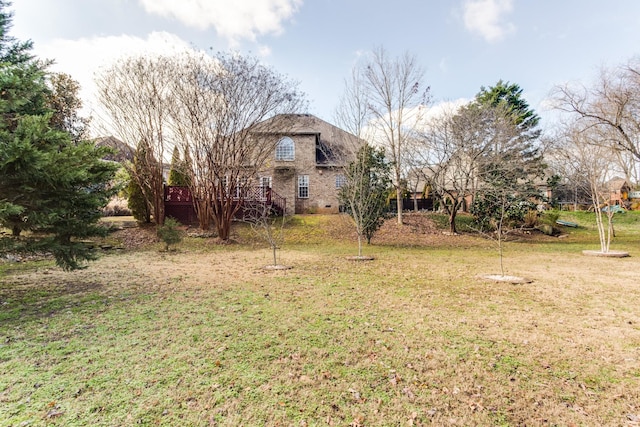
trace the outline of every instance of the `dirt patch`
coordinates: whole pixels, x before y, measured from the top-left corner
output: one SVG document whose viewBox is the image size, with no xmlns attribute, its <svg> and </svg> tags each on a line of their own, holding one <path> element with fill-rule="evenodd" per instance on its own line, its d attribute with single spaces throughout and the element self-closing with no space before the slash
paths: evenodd
<svg viewBox="0 0 640 427">
<path fill-rule="evenodd" d="M 448 229 L 439 228 L 435 221 L 426 213 L 416 213 L 412 212 L 403 214 L 403 225 L 398 225 L 396 217 L 388 218 L 372 239 L 372 244 L 416 247 L 425 246 L 442 246 L 446 245 L 455 248 L 460 248 L 481 245 L 486 243 L 485 239 L 479 239 L 477 234 L 461 233 L 452 236 Z"/>
<path fill-rule="evenodd" d="M 155 226 L 145 225 L 141 226 L 120 229 L 111 233 L 111 237 L 121 242 L 123 248 L 128 249 L 137 249 L 160 241 L 156 234 Z"/>
<path fill-rule="evenodd" d="M 372 239 L 372 244 L 393 245 L 423 245 L 432 243 L 441 239 L 445 240 L 449 238 L 438 228 L 433 220 L 427 214 L 421 213 L 405 213 L 403 216 L 403 225 L 398 225 L 396 217 L 387 218 Z M 326 230 L 328 237 L 334 240 L 349 240 L 356 241 L 357 237 L 352 220 L 348 215 L 339 215 L 326 224 Z"/>
</svg>

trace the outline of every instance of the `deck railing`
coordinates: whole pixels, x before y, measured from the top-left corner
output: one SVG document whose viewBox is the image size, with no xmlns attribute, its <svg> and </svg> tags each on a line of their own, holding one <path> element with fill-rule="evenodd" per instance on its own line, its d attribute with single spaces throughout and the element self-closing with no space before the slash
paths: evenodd
<svg viewBox="0 0 640 427">
<path fill-rule="evenodd" d="M 178 186 L 165 186 L 164 191 L 164 198 L 166 215 L 175 217 L 182 222 L 192 222 L 195 217 L 195 211 L 193 208 L 193 197 L 188 187 Z M 248 187 L 237 190 L 234 200 L 245 205 L 249 205 L 262 204 L 270 207 L 273 212 L 280 215 L 286 213 L 286 199 L 274 191 L 269 187 L 256 186 L 254 187 Z M 239 210 L 239 216 L 244 216 L 242 205 Z"/>
</svg>

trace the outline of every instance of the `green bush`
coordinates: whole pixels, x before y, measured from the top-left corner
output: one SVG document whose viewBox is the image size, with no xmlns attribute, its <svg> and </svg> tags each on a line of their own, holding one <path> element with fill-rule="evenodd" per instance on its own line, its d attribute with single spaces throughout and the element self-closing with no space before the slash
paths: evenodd
<svg viewBox="0 0 640 427">
<path fill-rule="evenodd" d="M 541 223 L 553 226 L 555 226 L 557 220 L 559 219 L 560 215 L 559 211 L 548 211 L 544 212 L 540 219 Z"/>
<path fill-rule="evenodd" d="M 158 227 L 157 232 L 158 237 L 165 243 L 165 250 L 168 251 L 170 250 L 170 246 L 177 244 L 181 242 L 183 237 L 182 232 L 179 228 L 181 224 L 175 219 L 170 217 L 167 217 L 164 222 L 164 225 Z"/>
</svg>

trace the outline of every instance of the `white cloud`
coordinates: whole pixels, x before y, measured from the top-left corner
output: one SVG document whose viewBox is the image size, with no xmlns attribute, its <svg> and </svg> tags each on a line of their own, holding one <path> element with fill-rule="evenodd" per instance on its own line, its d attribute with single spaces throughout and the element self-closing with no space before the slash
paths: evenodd
<svg viewBox="0 0 640 427">
<path fill-rule="evenodd" d="M 218 34 L 234 43 L 242 39 L 255 41 L 257 36 L 267 34 L 279 34 L 282 30 L 282 22 L 291 18 L 302 4 L 302 0 L 184 0 L 180 1 L 172 0 L 139 0 L 147 12 L 170 18 L 175 18 L 184 24 L 188 26 L 203 30 L 214 27 Z"/>
<path fill-rule="evenodd" d="M 513 4 L 512 0 L 466 0 L 463 6 L 463 17 L 465 26 L 470 32 L 478 34 L 484 38 L 487 42 L 496 42 L 501 40 L 508 34 L 515 31 L 515 26 L 511 23 L 505 21 L 505 15 L 509 14 L 513 8 Z"/>
<path fill-rule="evenodd" d="M 189 44 L 173 34 L 162 32 L 154 32 L 143 38 L 125 35 L 117 36 L 84 38 L 76 40 L 57 39 L 45 44 L 39 44 L 35 46 L 36 53 L 39 57 L 54 59 L 56 64 L 51 67 L 51 71 L 67 73 L 81 85 L 80 97 L 83 101 L 82 115 L 97 114 L 96 87 L 94 81 L 95 74 L 102 68 L 107 67 L 120 57 L 141 54 L 168 54 L 192 49 Z"/>
<path fill-rule="evenodd" d="M 427 123 L 431 121 L 439 119 L 448 115 L 452 115 L 456 113 L 459 109 L 465 105 L 469 104 L 470 100 L 463 98 L 458 99 L 449 101 L 442 101 L 435 104 L 429 107 L 424 115 L 424 119 Z"/>
</svg>

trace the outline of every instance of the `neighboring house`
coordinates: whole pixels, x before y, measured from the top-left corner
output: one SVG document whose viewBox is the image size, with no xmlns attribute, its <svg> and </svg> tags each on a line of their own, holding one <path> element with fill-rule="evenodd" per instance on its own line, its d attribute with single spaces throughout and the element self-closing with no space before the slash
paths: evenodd
<svg viewBox="0 0 640 427">
<path fill-rule="evenodd" d="M 354 158 L 358 147 L 364 142 L 353 135 L 308 113 L 289 116 L 294 120 L 288 120 L 287 129 L 281 132 L 274 128 L 268 121 L 264 123 L 265 132 L 254 134 L 259 138 L 276 138 L 277 144 L 273 154 L 258 175 L 258 181 L 261 188 L 269 187 L 280 196 L 286 199 L 286 214 L 319 213 L 338 213 L 340 208 L 338 196 L 339 190 L 345 181 L 344 169 Z"/>
<path fill-rule="evenodd" d="M 124 142 L 112 136 L 108 136 L 106 137 L 100 137 L 95 139 L 94 142 L 97 147 L 107 147 L 113 150 L 113 153 L 107 156 L 105 160 L 115 161 L 122 164 L 128 161 L 130 162 L 133 161 L 134 154 L 134 150 Z"/>
<path fill-rule="evenodd" d="M 559 185 L 557 192 L 557 197 L 562 209 L 585 210 L 593 210 L 593 205 L 588 182 L 583 182 L 572 186 L 564 185 Z M 603 199 L 605 199 L 600 201 L 602 207 L 606 204 L 611 205 L 619 205 L 629 209 L 634 195 L 631 187 L 625 179 L 616 177 L 605 183 L 601 190 Z"/>
<path fill-rule="evenodd" d="M 628 183 L 624 178 L 615 178 L 606 183 L 606 185 L 609 192 L 609 205 L 618 205 L 628 207 L 629 201 L 629 192 L 631 191 L 631 187 Z"/>
<path fill-rule="evenodd" d="M 446 204 L 450 204 L 450 200 L 461 192 L 465 193 L 459 208 L 459 212 L 470 212 L 476 192 L 482 191 L 482 182 L 471 175 L 470 168 L 466 166 L 462 167 L 458 170 L 452 169 L 439 174 L 438 165 L 434 165 L 429 168 L 414 170 L 410 173 L 407 182 L 408 189 L 407 193 L 409 198 L 405 199 L 404 208 L 409 209 L 429 210 L 442 208 L 432 187 L 434 179 L 439 179 L 435 188 L 441 192 Z M 533 183 L 541 200 L 549 201 L 553 198 L 552 190 L 549 186 L 547 177 L 535 177 Z"/>
</svg>

